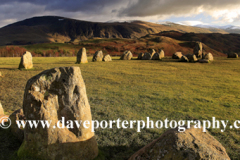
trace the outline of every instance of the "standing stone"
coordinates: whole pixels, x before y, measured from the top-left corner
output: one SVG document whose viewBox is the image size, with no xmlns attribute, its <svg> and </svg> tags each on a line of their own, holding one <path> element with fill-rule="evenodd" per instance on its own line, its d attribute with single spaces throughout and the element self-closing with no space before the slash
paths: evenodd
<svg viewBox="0 0 240 160">
<path fill-rule="evenodd" d="M 152 57 L 152 60 L 162 60 L 160 59 L 164 58 L 164 51 L 161 49 L 159 53 L 155 53 Z"/>
<path fill-rule="evenodd" d="M 131 59 L 133 56 L 131 52 L 132 51 L 125 51 L 120 58 L 120 60 L 131 60 Z"/>
<path fill-rule="evenodd" d="M 138 151 L 129 158 L 129 160 L 147 160 L 145 159 L 154 160 L 192 160 L 230 160 L 230 159 L 224 147 L 213 137 L 207 132 L 203 132 L 202 129 L 198 129 L 190 128 L 183 132 L 178 132 L 178 129 L 171 129 L 167 131 L 158 138 Z"/>
<path fill-rule="evenodd" d="M 232 53 L 228 54 L 227 58 L 238 58 L 238 54 L 236 53 Z"/>
<path fill-rule="evenodd" d="M 33 68 L 32 57 L 31 53 L 27 51 L 22 55 L 21 60 L 19 65 L 19 69 L 29 69 Z"/>
<path fill-rule="evenodd" d="M 204 59 L 206 59 L 210 61 L 213 61 L 214 59 L 212 54 L 211 53 L 207 53 L 204 57 Z"/>
<path fill-rule="evenodd" d="M 92 60 L 93 62 L 98 61 L 102 61 L 103 57 L 103 53 L 100 49 L 100 51 L 96 51 L 94 55 Z"/>
<path fill-rule="evenodd" d="M 197 55 L 191 54 L 186 54 L 188 55 L 184 55 L 188 58 L 189 62 L 197 62 L 198 60 L 196 56 Z"/>
<path fill-rule="evenodd" d="M 142 60 L 151 60 L 152 57 L 150 53 L 144 53 L 143 58 L 142 56 Z"/>
<path fill-rule="evenodd" d="M 24 131 L 24 140 L 17 153 L 20 158 L 47 159 L 53 160 L 58 159 L 69 159 L 73 160 L 84 159 L 94 159 L 98 154 L 98 149 L 96 140 L 94 134 L 91 130 L 92 120 L 90 106 L 87 98 L 85 84 L 82 77 L 81 72 L 79 67 L 60 67 L 44 71 L 28 80 L 25 89 L 23 104 L 23 108 L 24 114 L 27 120 L 44 120 L 51 121 L 50 128 L 40 126 L 31 129 L 28 122 Z M 76 126 L 76 122 L 82 122 L 80 126 Z M 89 128 L 85 128 L 83 124 L 85 122 Z M 65 125 L 65 128 L 58 128 Z"/>
<path fill-rule="evenodd" d="M 138 58 L 136 59 L 141 60 L 142 60 L 143 55 L 144 57 L 144 52 L 143 54 L 142 52 L 138 54 Z"/>
<path fill-rule="evenodd" d="M 183 57 L 182 52 L 177 52 L 172 55 L 172 59 L 181 59 L 182 55 Z"/>
<path fill-rule="evenodd" d="M 165 54 L 163 49 L 160 49 L 159 52 L 159 58 L 161 59 L 165 57 Z"/>
<path fill-rule="evenodd" d="M 77 64 L 84 63 L 88 63 L 87 57 L 86 50 L 85 48 L 81 48 L 77 54 L 77 63 L 76 61 Z"/>
<path fill-rule="evenodd" d="M 25 121 L 26 119 L 23 113 L 23 110 L 21 109 L 19 109 L 17 110 L 10 115 L 9 117 L 11 121 L 11 127 L 10 125 L 11 132 L 14 136 L 18 138 L 20 142 L 21 141 L 22 142 L 24 138 L 24 131 L 23 129 L 18 127 L 16 121 L 18 120 Z"/>
<path fill-rule="evenodd" d="M 0 101 L 0 115 L 4 115 L 4 111 L 1 103 Z"/>
<path fill-rule="evenodd" d="M 180 60 L 178 61 L 181 62 L 189 62 L 188 58 L 186 56 L 182 56 Z"/>
<path fill-rule="evenodd" d="M 153 49 L 150 49 L 149 52 L 152 58 L 152 56 L 157 52 Z"/>
<path fill-rule="evenodd" d="M 195 54 L 197 58 L 201 58 L 202 56 L 203 51 L 202 48 L 203 50 L 202 43 L 200 42 L 196 42 L 196 44 L 194 50 L 194 54 Z"/>
<path fill-rule="evenodd" d="M 110 55 L 108 54 L 104 56 L 102 60 L 106 62 L 112 61 L 112 59 Z"/>
</svg>

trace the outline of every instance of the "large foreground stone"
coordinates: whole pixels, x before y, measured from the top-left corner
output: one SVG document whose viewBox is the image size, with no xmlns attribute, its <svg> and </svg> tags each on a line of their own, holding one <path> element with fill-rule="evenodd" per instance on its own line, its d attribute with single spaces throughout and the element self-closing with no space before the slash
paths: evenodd
<svg viewBox="0 0 240 160">
<path fill-rule="evenodd" d="M 104 56 L 102 60 L 106 62 L 112 61 L 112 59 L 110 55 L 108 54 Z"/>
<path fill-rule="evenodd" d="M 145 159 L 152 160 L 190 160 L 230 160 L 229 156 L 228 156 L 224 147 L 213 137 L 209 133 L 205 133 L 200 129 L 196 129 L 192 128 L 187 130 L 184 132 L 178 132 L 177 129 L 172 129 L 167 131 L 159 138 L 155 140 L 141 149 L 130 157 L 129 160 L 147 160 Z"/>
<path fill-rule="evenodd" d="M 10 125 L 11 133 L 16 137 L 22 142 L 24 138 L 24 132 L 23 128 L 19 128 L 17 125 L 16 121 L 21 120 L 21 121 L 25 121 L 26 119 L 26 117 L 25 117 L 22 109 L 19 109 L 17 110 L 10 115 L 9 117 L 11 121 L 11 127 Z"/>
<path fill-rule="evenodd" d="M 94 55 L 92 60 L 93 62 L 98 61 L 102 61 L 103 57 L 103 53 L 100 49 L 100 51 L 96 51 Z"/>
<path fill-rule="evenodd" d="M 87 57 L 86 50 L 85 48 L 82 48 L 78 51 L 77 56 L 77 63 L 76 61 L 77 64 L 84 63 L 88 63 Z"/>
<path fill-rule="evenodd" d="M 30 128 L 29 123 L 27 123 L 24 133 L 24 140 L 17 154 L 21 158 L 31 157 L 35 159 L 48 159 L 52 160 L 59 159 L 69 159 L 73 160 L 82 159 L 86 159 L 86 160 L 95 158 L 98 154 L 98 149 L 96 140 L 93 132 L 91 132 L 91 127 L 85 128 L 82 123 L 78 128 L 74 121 L 82 122 L 87 121 L 90 123 L 86 126 L 91 126 L 92 120 L 91 112 L 86 93 L 85 84 L 82 77 L 81 72 L 79 67 L 61 67 L 44 71 L 28 80 L 25 90 L 23 104 L 23 108 L 24 114 L 27 120 L 51 120 L 50 128 L 44 128 L 40 125 L 35 129 Z M 74 128 L 60 128 L 56 127 L 59 120 L 61 121 L 63 116 L 65 120 L 65 123 L 62 121 L 59 126 L 72 124 L 66 122 L 70 120 L 73 122 L 72 127 Z"/>
<path fill-rule="evenodd" d="M 29 69 L 33 68 L 32 57 L 31 53 L 27 51 L 22 55 L 21 60 L 19 65 L 19 69 Z"/>
<path fill-rule="evenodd" d="M 238 58 L 238 54 L 236 53 L 232 53 L 228 54 L 227 58 Z"/>
<path fill-rule="evenodd" d="M 120 60 L 131 60 L 131 59 L 133 56 L 131 52 L 132 51 L 125 51 L 120 58 Z"/>
<path fill-rule="evenodd" d="M 177 52 L 172 55 L 172 59 L 181 59 L 182 55 L 183 57 L 182 52 Z"/>
</svg>

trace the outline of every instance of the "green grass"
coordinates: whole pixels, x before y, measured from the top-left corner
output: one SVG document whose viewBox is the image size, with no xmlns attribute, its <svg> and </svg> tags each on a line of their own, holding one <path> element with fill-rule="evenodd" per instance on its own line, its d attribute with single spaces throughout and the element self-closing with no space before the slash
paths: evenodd
<svg viewBox="0 0 240 160">
<path fill-rule="evenodd" d="M 210 120 L 213 116 L 220 120 L 229 120 L 230 122 L 239 119 L 240 111 L 240 74 L 239 59 L 216 58 L 214 62 L 208 64 L 192 63 L 182 63 L 166 58 L 161 61 L 143 61 L 139 60 L 123 61 L 113 58 L 113 62 L 91 62 L 91 57 L 88 64 L 75 64 L 76 57 L 67 57 L 55 58 L 33 58 L 34 66 L 34 70 L 25 70 L 21 71 L 17 69 L 21 58 L 0 58 L 0 71 L 3 75 L 0 79 L 0 100 L 7 115 L 10 114 L 17 109 L 22 108 L 24 90 L 27 80 L 44 70 L 56 67 L 71 66 L 79 66 L 86 85 L 87 93 L 91 108 L 93 120 L 114 120 L 118 119 L 135 120 L 145 119 L 149 117 L 153 120 L 163 120 L 166 118 L 176 120 L 198 119 L 203 120 Z M 101 154 L 105 156 L 105 159 L 126 159 L 142 147 L 161 135 L 166 130 L 162 129 L 144 129 L 141 133 L 137 133 L 136 129 L 96 129 L 96 136 Z M 210 129 L 210 133 L 225 147 L 231 159 L 237 160 L 240 156 L 240 137 L 239 130 L 228 129 L 223 133 L 218 130 Z M 2 145 L 9 146 L 0 150 L 0 155 L 5 159 L 15 155 L 17 149 L 16 145 L 21 145 L 7 137 L 4 130 L 0 130 L 0 134 L 7 138 L 0 141 Z"/>
</svg>

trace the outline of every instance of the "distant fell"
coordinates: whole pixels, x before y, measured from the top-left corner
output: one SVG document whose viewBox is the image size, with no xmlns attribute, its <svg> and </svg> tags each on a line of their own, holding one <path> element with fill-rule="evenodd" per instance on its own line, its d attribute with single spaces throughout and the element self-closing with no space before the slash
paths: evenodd
<svg viewBox="0 0 240 160">
<path fill-rule="evenodd" d="M 159 24 L 141 21 L 119 22 L 109 22 L 105 23 L 97 22 L 91 22 L 73 19 L 63 17 L 53 16 L 44 16 L 42 17 L 35 17 L 31 18 L 8 25 L 4 27 L 0 28 L 0 45 L 20 45 L 40 43 L 58 42 L 59 43 L 74 42 L 78 42 L 89 39 L 100 38 L 127 38 L 134 39 L 139 38 L 148 34 L 155 34 L 164 31 L 176 31 L 184 33 L 192 32 L 197 33 L 211 33 L 215 32 L 222 33 L 228 33 L 223 30 L 219 29 L 212 31 L 208 29 L 204 28 L 185 26 L 172 23 L 173 24 Z"/>
</svg>

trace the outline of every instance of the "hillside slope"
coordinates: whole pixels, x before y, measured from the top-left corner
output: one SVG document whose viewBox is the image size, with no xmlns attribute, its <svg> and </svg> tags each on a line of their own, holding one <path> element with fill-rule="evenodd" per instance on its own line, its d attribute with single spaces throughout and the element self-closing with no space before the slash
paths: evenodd
<svg viewBox="0 0 240 160">
<path fill-rule="evenodd" d="M 146 22 L 141 21 L 125 22 L 120 23 L 120 22 L 107 23 L 93 22 L 82 21 L 78 20 L 61 17 L 53 16 L 44 16 L 42 17 L 36 17 L 17 22 L 4 27 L 0 29 L 0 45 L 18 45 L 38 43 L 59 42 L 57 43 L 74 42 L 78 42 L 84 40 L 91 39 L 96 37 L 105 38 L 138 38 L 144 36 L 148 34 L 153 34 L 158 33 L 162 31 L 169 31 L 173 30 L 185 33 L 187 32 L 202 33 L 213 33 L 210 30 L 202 28 L 186 26 L 175 24 L 169 24 L 165 25 Z M 218 30 L 215 32 L 228 33 L 222 30 Z"/>
</svg>

